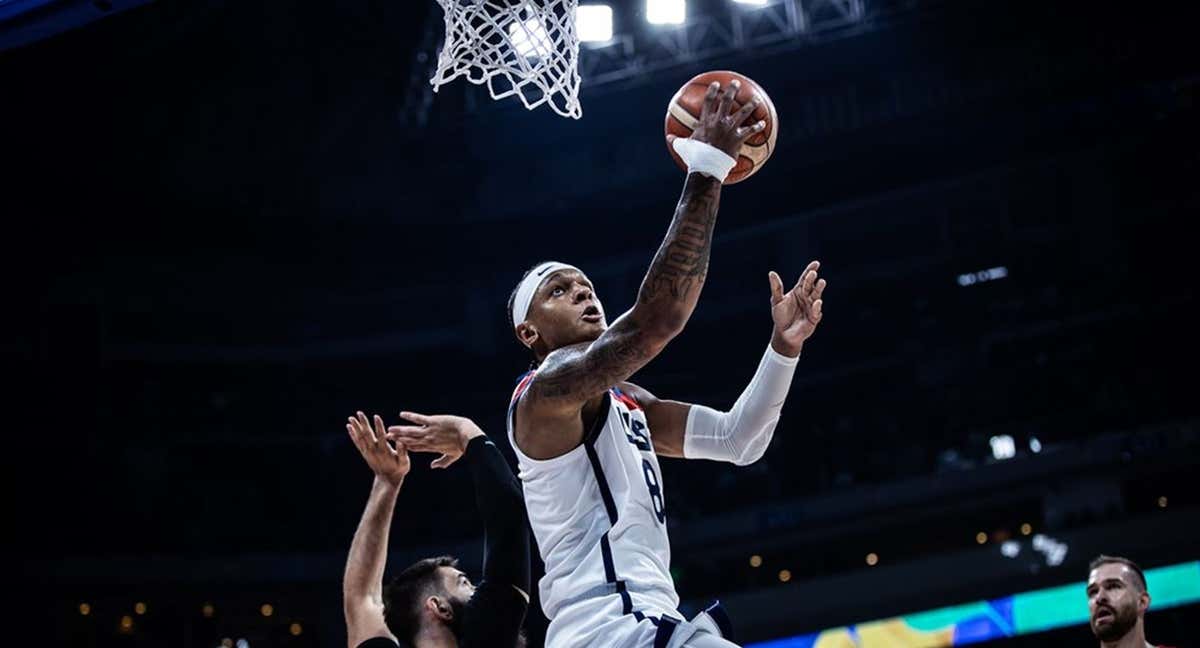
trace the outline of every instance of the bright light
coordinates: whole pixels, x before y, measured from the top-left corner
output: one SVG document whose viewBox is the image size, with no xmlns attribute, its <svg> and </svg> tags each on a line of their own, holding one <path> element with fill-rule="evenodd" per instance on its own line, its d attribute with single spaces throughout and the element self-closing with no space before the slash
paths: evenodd
<svg viewBox="0 0 1200 648">
<path fill-rule="evenodd" d="M 647 0 L 646 7 L 646 17 L 648 22 L 652 24 L 683 24 L 686 14 L 686 0 Z"/>
<path fill-rule="evenodd" d="M 290 634 L 294 636 L 298 636 L 302 634 L 302 626 L 298 623 L 292 623 L 289 628 Z"/>
<path fill-rule="evenodd" d="M 272 605 L 268 603 L 261 606 L 260 611 L 263 617 L 269 617 L 273 615 L 274 609 Z"/>
<path fill-rule="evenodd" d="M 613 15 L 612 8 L 607 5 L 582 5 L 577 8 L 576 19 L 576 26 L 578 38 L 582 42 L 607 42 L 613 38 Z"/>
<path fill-rule="evenodd" d="M 1009 459 L 1015 456 L 1015 443 L 1013 439 L 1010 435 L 999 435 L 991 437 L 989 441 L 994 459 L 1001 460 Z"/>
<path fill-rule="evenodd" d="M 1069 550 L 1068 545 L 1042 534 L 1038 534 L 1033 537 L 1032 545 L 1034 549 L 1044 554 L 1047 566 L 1057 566 L 1062 564 Z"/>
<path fill-rule="evenodd" d="M 119 628 L 121 632 L 126 634 L 131 632 L 133 627 L 133 619 L 127 615 L 122 617 L 120 621 Z"/>
<path fill-rule="evenodd" d="M 1008 558 L 1014 558 L 1020 554 L 1020 544 L 1016 541 L 1010 540 L 1004 542 L 1001 546 L 1001 554 Z"/>
<path fill-rule="evenodd" d="M 987 539 L 987 534 L 982 531 L 976 534 L 976 542 L 981 545 L 986 543 Z"/>
<path fill-rule="evenodd" d="M 1032 532 L 1032 528 L 1031 524 L 1027 523 L 1022 523 L 1020 530 L 1023 535 L 1028 536 Z"/>
<path fill-rule="evenodd" d="M 751 567 L 757 568 L 761 566 L 763 561 L 761 555 L 752 555 L 749 560 Z"/>
<path fill-rule="evenodd" d="M 147 612 L 147 607 L 145 603 L 141 602 L 136 602 L 134 610 L 137 615 L 143 615 Z"/>
<path fill-rule="evenodd" d="M 1160 496 L 1157 501 L 1159 508 L 1166 508 L 1168 505 L 1168 498 L 1165 496 Z"/>
<path fill-rule="evenodd" d="M 785 583 L 790 581 L 792 576 L 789 570 L 784 569 L 779 572 L 778 577 L 780 581 Z"/>
<path fill-rule="evenodd" d="M 876 553 L 872 552 L 872 553 L 867 554 L 866 559 L 865 557 L 866 563 L 870 566 L 875 566 L 878 562 L 878 557 Z"/>
<path fill-rule="evenodd" d="M 536 16 L 521 23 L 515 22 L 509 24 L 509 38 L 514 48 L 519 55 L 529 58 L 538 57 L 547 57 L 552 51 L 552 45 L 543 23 Z"/>
<path fill-rule="evenodd" d="M 236 648 L 249 648 L 250 645 L 246 639 L 239 638 L 236 643 Z"/>
<path fill-rule="evenodd" d="M 1006 278 L 1008 275 L 1007 267 L 1000 266 L 972 273 L 958 275 L 957 282 L 960 286 L 964 287 L 980 283 Z"/>
<path fill-rule="evenodd" d="M 1032 452 L 1036 454 L 1041 452 L 1042 448 L 1041 442 L 1035 437 L 1031 437 L 1029 443 L 1029 447 Z"/>
<path fill-rule="evenodd" d="M 79 611 L 82 616 L 88 616 L 91 611 L 91 607 L 88 603 L 84 602 L 79 605 Z"/>
<path fill-rule="evenodd" d="M 740 4 L 755 6 L 764 6 L 768 4 L 769 0 L 734 0 L 735 3 Z"/>
</svg>

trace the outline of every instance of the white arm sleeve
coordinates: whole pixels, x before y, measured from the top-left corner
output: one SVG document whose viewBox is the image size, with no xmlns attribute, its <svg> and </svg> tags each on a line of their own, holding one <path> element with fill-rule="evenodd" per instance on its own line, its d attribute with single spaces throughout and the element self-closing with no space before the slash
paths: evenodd
<svg viewBox="0 0 1200 648">
<path fill-rule="evenodd" d="M 752 380 L 728 412 L 720 412 L 708 407 L 693 405 L 689 412 L 685 431 L 683 454 L 687 459 L 708 459 L 730 462 L 740 466 L 751 464 L 761 458 L 770 442 L 790 386 L 798 358 L 790 358 L 777 353 L 769 345 Z"/>
</svg>

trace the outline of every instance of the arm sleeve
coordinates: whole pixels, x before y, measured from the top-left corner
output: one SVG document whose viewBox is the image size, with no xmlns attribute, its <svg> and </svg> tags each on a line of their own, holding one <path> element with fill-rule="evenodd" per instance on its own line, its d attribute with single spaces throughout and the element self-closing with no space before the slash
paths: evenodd
<svg viewBox="0 0 1200 648">
<path fill-rule="evenodd" d="M 525 598 L 511 584 L 501 584 L 495 581 L 484 580 L 476 590 L 466 608 L 461 648 L 511 648 L 516 645 L 524 621 L 527 605 Z"/>
<path fill-rule="evenodd" d="M 798 359 L 781 355 L 768 346 L 755 375 L 729 412 L 721 412 L 704 406 L 693 406 L 689 412 L 685 430 L 683 452 L 685 458 L 725 461 L 741 466 L 750 464 L 761 458 L 770 442 L 790 386 Z"/>
<path fill-rule="evenodd" d="M 530 586 L 530 545 L 527 519 L 521 487 L 495 444 L 484 435 L 470 441 L 464 455 L 473 479 L 477 507 L 485 525 L 485 548 L 483 560 L 483 581 L 498 585 L 513 586 L 528 594 Z"/>
</svg>

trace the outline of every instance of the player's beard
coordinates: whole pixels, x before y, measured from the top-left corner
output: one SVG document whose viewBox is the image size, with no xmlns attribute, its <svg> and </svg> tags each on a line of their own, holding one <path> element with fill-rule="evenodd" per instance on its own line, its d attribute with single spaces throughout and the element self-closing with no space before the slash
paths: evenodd
<svg viewBox="0 0 1200 648">
<path fill-rule="evenodd" d="M 453 616 L 449 625 L 452 633 L 455 637 L 460 646 L 464 640 L 465 632 L 466 602 L 450 599 L 449 602 L 453 612 Z"/>
<path fill-rule="evenodd" d="M 1116 641 L 1125 636 L 1137 622 L 1137 613 L 1135 608 L 1131 606 L 1127 606 L 1120 608 L 1113 608 L 1113 619 L 1105 625 L 1097 627 L 1093 619 L 1092 626 L 1093 632 L 1097 639 L 1108 642 Z"/>
<path fill-rule="evenodd" d="M 450 630 L 455 637 L 459 646 L 463 644 L 465 636 L 465 614 L 467 607 L 467 603 L 454 600 L 449 601 L 454 615 L 450 625 Z M 527 644 L 527 639 L 524 630 L 520 630 L 515 647 L 516 648 L 526 648 Z"/>
</svg>

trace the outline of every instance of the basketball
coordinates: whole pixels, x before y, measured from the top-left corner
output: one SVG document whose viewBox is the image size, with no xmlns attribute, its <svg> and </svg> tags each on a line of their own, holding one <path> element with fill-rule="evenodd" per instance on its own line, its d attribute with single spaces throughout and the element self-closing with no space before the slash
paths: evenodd
<svg viewBox="0 0 1200 648">
<path fill-rule="evenodd" d="M 749 177 L 758 171 L 771 155 L 775 146 L 778 129 L 778 120 L 775 106 L 767 94 L 757 83 L 745 76 L 733 71 L 710 71 L 698 75 L 689 80 L 671 99 L 665 119 L 665 135 L 686 138 L 691 135 L 701 113 L 708 86 L 716 80 L 723 90 L 731 81 L 738 80 L 741 85 L 730 108 L 730 113 L 736 112 L 754 97 L 759 98 L 759 105 L 741 126 L 750 126 L 760 120 L 766 121 L 762 132 L 753 134 L 743 145 L 739 153 L 735 166 L 724 181 L 726 185 L 737 183 Z M 686 171 L 687 166 L 671 146 L 668 138 L 667 149 L 677 164 Z"/>
</svg>

